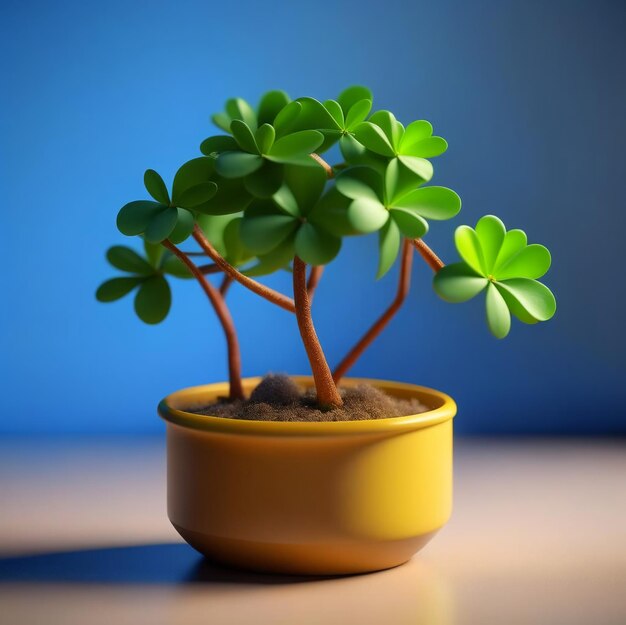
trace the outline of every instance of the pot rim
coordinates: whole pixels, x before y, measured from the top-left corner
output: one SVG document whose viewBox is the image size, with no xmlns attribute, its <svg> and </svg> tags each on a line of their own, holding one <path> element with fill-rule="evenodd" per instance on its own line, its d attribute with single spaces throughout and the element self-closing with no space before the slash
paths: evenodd
<svg viewBox="0 0 626 625">
<path fill-rule="evenodd" d="M 399 397 L 416 396 L 427 405 L 432 406 L 431 410 L 418 414 L 380 419 L 330 422 L 309 422 L 295 421 L 291 422 L 273 421 L 241 420 L 215 416 L 208 416 L 182 410 L 177 406 L 210 401 L 219 394 L 223 394 L 228 383 L 224 382 L 185 388 L 166 396 L 159 404 L 158 409 L 159 414 L 166 422 L 191 429 L 219 433 L 273 436 L 332 436 L 366 434 L 391 434 L 409 430 L 423 429 L 452 419 L 456 413 L 456 404 L 450 396 L 434 389 L 408 383 L 365 378 L 344 378 L 341 385 L 352 387 L 363 383 L 372 385 Z M 314 384 L 311 376 L 294 375 L 290 377 L 298 384 L 308 388 Z M 244 388 L 248 391 L 261 381 L 262 377 L 250 377 L 243 380 Z"/>
</svg>

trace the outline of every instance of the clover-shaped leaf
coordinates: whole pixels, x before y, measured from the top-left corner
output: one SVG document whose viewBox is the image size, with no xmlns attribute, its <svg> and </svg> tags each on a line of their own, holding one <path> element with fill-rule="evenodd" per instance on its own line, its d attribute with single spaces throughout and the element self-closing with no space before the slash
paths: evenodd
<svg viewBox="0 0 626 625">
<path fill-rule="evenodd" d="M 128 274 L 105 281 L 96 291 L 96 298 L 101 302 L 115 302 L 136 289 L 134 304 L 136 315 L 147 324 L 159 324 L 167 315 L 171 306 L 171 292 L 166 275 L 189 279 L 191 275 L 185 266 L 174 256 L 160 245 L 156 245 L 144 242 L 144 256 L 125 246 L 113 246 L 107 251 L 106 258 L 112 266 Z"/>
<path fill-rule="evenodd" d="M 243 120 L 233 119 L 229 128 L 232 136 L 210 137 L 201 144 L 201 152 L 217 158 L 215 168 L 217 174 L 225 179 L 243 179 L 244 188 L 255 197 L 270 198 L 280 187 L 282 183 L 283 165 L 290 164 L 308 165 L 311 160 L 310 156 L 324 141 L 323 134 L 314 130 L 302 130 L 279 136 L 275 127 L 268 123 L 264 123 L 255 130 Z M 295 114 L 299 113 L 301 105 L 297 104 Z"/>
<path fill-rule="evenodd" d="M 382 277 L 392 266 L 398 254 L 402 236 L 413 239 L 420 238 L 428 231 L 427 219 L 442 220 L 451 218 L 459 212 L 461 205 L 460 197 L 453 191 L 444 187 L 419 187 L 424 180 L 411 170 L 402 167 L 398 161 L 393 160 L 388 163 L 384 176 L 374 169 L 361 166 L 351 167 L 343 171 L 337 178 L 336 186 L 340 193 L 351 200 L 347 210 L 347 219 L 357 232 L 366 233 L 379 231 L 379 241 L 380 257 L 377 277 Z"/>
<path fill-rule="evenodd" d="M 550 253 L 544 246 L 536 244 L 528 245 L 525 233 L 516 229 L 507 231 L 501 220 L 494 216 L 488 215 L 481 218 L 474 229 L 468 226 L 460 226 L 455 233 L 455 243 L 463 262 L 445 266 L 434 276 L 434 289 L 444 300 L 455 303 L 465 302 L 486 289 L 486 308 L 488 327 L 497 338 L 504 338 L 509 333 L 512 314 L 524 323 L 531 324 L 550 319 L 556 311 L 556 302 L 554 296 L 548 288 L 536 280 L 547 272 L 551 263 Z"/>
<path fill-rule="evenodd" d="M 248 127 L 254 131 L 264 124 L 273 124 L 278 114 L 291 102 L 289 96 L 283 91 L 275 90 L 264 94 L 255 110 L 247 101 L 241 98 L 235 98 L 229 99 L 226 103 L 225 112 L 216 114 L 212 116 L 212 120 L 218 127 L 227 132 L 230 132 L 233 119 L 245 122 Z"/>
<path fill-rule="evenodd" d="M 198 158 L 180 167 L 174 179 L 171 200 L 166 186 L 160 175 L 155 170 L 146 170 L 144 177 L 145 189 L 158 201 L 142 200 L 135 201 L 125 204 L 118 213 L 117 224 L 119 231 L 128 236 L 143 235 L 148 243 L 159 243 L 168 238 L 174 243 L 181 243 L 191 234 L 195 221 L 195 213 L 203 208 L 217 192 L 217 184 L 209 179 L 203 163 L 198 163 Z"/>
<path fill-rule="evenodd" d="M 447 148 L 447 142 L 440 137 L 432 136 L 433 129 L 431 124 L 423 120 L 413 122 L 405 129 L 390 111 L 377 111 L 369 119 L 357 125 L 354 130 L 354 136 L 366 149 L 385 158 L 397 160 L 427 181 L 431 179 L 433 174 L 432 165 L 426 159 L 442 154 Z"/>
<path fill-rule="evenodd" d="M 281 268 L 297 254 L 305 262 L 312 265 L 326 264 L 336 256 L 341 246 L 341 238 L 331 233 L 320 218 L 320 210 L 315 210 L 324 191 L 327 177 L 323 168 L 315 163 L 315 167 L 286 166 L 283 184 L 271 199 L 254 201 L 245 211 L 240 230 L 241 236 L 245 246 L 260 256 L 263 272 L 269 267 Z M 248 275 L 258 275 L 249 271 Z"/>
<path fill-rule="evenodd" d="M 295 101 L 301 104 L 301 109 L 291 128 L 300 130 L 307 129 L 313 129 L 321 132 L 324 136 L 324 141 L 318 148 L 318 152 L 322 153 L 328 149 L 341 138 L 349 135 L 367 118 L 372 106 L 372 95 L 369 89 L 359 86 L 354 86 L 343 91 L 336 100 L 327 100 L 322 102 L 310 97 L 300 98 Z"/>
</svg>

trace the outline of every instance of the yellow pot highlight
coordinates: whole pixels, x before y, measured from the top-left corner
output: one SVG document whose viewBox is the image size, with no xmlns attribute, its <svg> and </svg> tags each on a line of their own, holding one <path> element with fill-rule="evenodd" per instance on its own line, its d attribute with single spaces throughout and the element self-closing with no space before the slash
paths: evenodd
<svg viewBox="0 0 626 625">
<path fill-rule="evenodd" d="M 198 415 L 179 409 L 205 405 L 228 393 L 226 382 L 190 388 L 173 393 L 160 403 L 159 412 L 167 423 L 168 485 L 168 516 L 179 533 L 193 547 L 210 558 L 240 567 L 265 571 L 313 575 L 358 573 L 389 568 L 406 562 L 445 524 L 451 513 L 452 489 L 452 419 L 457 411 L 453 399 L 438 391 L 410 384 L 353 378 L 342 381 L 344 387 L 367 383 L 401 399 L 415 397 L 432 409 L 422 414 L 378 420 L 339 422 L 279 422 L 245 421 Z M 261 378 L 244 379 L 244 389 L 249 394 Z M 293 377 L 304 388 L 312 385 L 311 377 Z"/>
</svg>

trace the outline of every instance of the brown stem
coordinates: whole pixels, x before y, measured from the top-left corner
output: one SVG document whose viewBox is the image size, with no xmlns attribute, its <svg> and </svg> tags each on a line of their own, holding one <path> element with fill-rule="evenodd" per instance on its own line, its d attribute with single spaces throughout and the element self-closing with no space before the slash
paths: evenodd
<svg viewBox="0 0 626 625">
<path fill-rule="evenodd" d="M 300 258 L 296 256 L 293 263 L 293 282 L 295 311 L 299 329 L 310 364 L 315 384 L 318 402 L 321 406 L 332 407 L 337 407 L 343 404 L 342 400 L 335 383 L 315 330 L 311 314 L 311 310 L 306 283 L 306 265 Z"/>
<path fill-rule="evenodd" d="M 222 272 L 222 269 L 215 264 L 212 263 L 208 264 L 202 265 L 198 267 L 201 272 L 205 275 L 215 274 L 218 273 Z"/>
<path fill-rule="evenodd" d="M 307 284 L 307 292 L 310 304 L 312 302 L 313 298 L 318 285 L 322 275 L 324 271 L 324 266 L 322 265 L 311 267 Z"/>
<path fill-rule="evenodd" d="M 224 273 L 230 276 L 245 287 L 271 302 L 290 312 L 295 312 L 295 305 L 292 299 L 244 275 L 226 261 L 213 246 L 208 240 L 197 224 L 195 224 L 193 232 L 193 236 L 205 252 Z"/>
<path fill-rule="evenodd" d="M 412 241 L 414 246 L 432 270 L 436 273 L 446 265 L 443 262 L 425 242 L 421 239 L 416 239 Z"/>
<path fill-rule="evenodd" d="M 322 157 L 315 153 L 312 153 L 310 156 L 324 168 L 329 179 L 334 177 L 334 172 L 332 168 Z"/>
<path fill-rule="evenodd" d="M 224 276 L 219 289 L 220 294 L 221 294 L 224 298 L 227 293 L 233 281 L 232 277 L 228 275 L 224 275 Z"/>
<path fill-rule="evenodd" d="M 365 350 L 375 339 L 387 325 L 400 308 L 405 300 L 410 290 L 413 251 L 410 239 L 405 239 L 402 248 L 401 262 L 398 286 L 395 297 L 391 304 L 339 364 L 333 373 L 334 383 L 338 383 L 347 372 L 355 363 Z"/>
<path fill-rule="evenodd" d="M 201 271 L 189 257 L 168 240 L 164 240 L 163 245 L 180 259 L 187 267 L 196 279 L 208 297 L 217 315 L 224 332 L 226 339 L 228 355 L 229 383 L 229 399 L 243 399 L 244 395 L 241 378 L 241 359 L 239 345 L 233 319 L 221 293 L 206 279 Z"/>
</svg>

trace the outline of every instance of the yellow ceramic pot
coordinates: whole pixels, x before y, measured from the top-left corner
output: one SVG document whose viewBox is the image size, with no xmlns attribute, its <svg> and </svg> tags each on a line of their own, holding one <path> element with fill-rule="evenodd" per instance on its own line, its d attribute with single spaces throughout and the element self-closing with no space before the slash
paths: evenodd
<svg viewBox="0 0 626 625">
<path fill-rule="evenodd" d="M 246 421 L 199 415 L 180 409 L 207 404 L 228 393 L 226 383 L 187 388 L 169 396 L 159 405 L 159 413 L 167 421 L 168 489 L 168 516 L 179 533 L 193 547 L 212 559 L 248 569 L 297 574 L 350 574 L 384 569 L 407 562 L 446 522 L 451 512 L 452 486 L 452 419 L 457 409 L 452 399 L 441 392 L 409 384 L 361 379 L 347 379 L 341 383 L 347 387 L 366 382 L 400 399 L 416 397 L 432 409 L 422 414 L 387 419 L 341 422 L 280 422 Z M 246 393 L 256 386 L 261 378 L 244 379 Z M 300 386 L 311 386 L 310 377 L 293 377 Z"/>
</svg>

